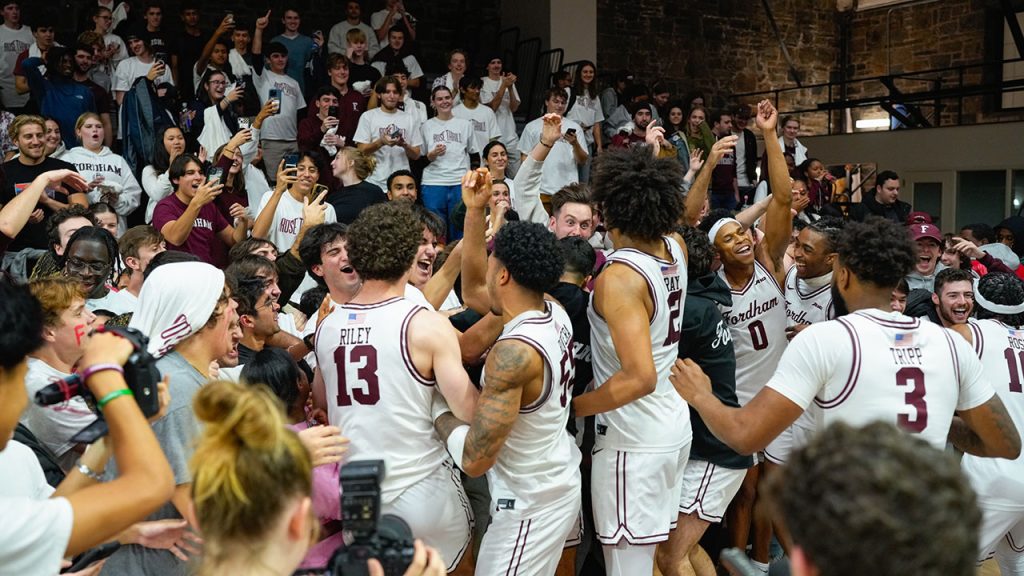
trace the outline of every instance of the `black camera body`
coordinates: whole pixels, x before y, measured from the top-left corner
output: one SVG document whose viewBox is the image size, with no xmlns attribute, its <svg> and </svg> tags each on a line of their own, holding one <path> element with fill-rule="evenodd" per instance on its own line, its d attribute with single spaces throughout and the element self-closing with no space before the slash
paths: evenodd
<svg viewBox="0 0 1024 576">
<path fill-rule="evenodd" d="M 158 413 L 160 409 L 158 386 L 160 375 L 155 365 L 156 360 L 147 350 L 149 338 L 136 329 L 124 327 L 104 327 L 97 328 L 96 332 L 108 332 L 116 334 L 128 340 L 133 345 L 133 351 L 123 367 L 125 380 L 127 385 L 144 416 L 148 418 Z M 96 408 L 96 400 L 78 373 L 69 376 L 60 381 L 48 385 L 36 393 L 35 398 L 36 405 L 46 406 L 65 402 L 76 396 L 81 396 L 90 408 L 98 417 L 97 421 L 76 434 L 71 440 L 80 443 L 91 443 L 107 434 L 108 428 L 101 412 Z"/>
<path fill-rule="evenodd" d="M 344 530 L 349 531 L 353 538 L 352 543 L 337 551 L 328 564 L 329 574 L 336 576 L 368 576 L 367 560 L 375 558 L 383 565 L 385 576 L 402 576 L 411 564 L 414 552 L 414 541 L 411 529 L 405 521 L 394 515 L 380 515 L 380 484 L 385 472 L 384 460 L 362 460 L 348 463 L 340 471 L 340 483 L 342 492 L 341 515 Z"/>
</svg>

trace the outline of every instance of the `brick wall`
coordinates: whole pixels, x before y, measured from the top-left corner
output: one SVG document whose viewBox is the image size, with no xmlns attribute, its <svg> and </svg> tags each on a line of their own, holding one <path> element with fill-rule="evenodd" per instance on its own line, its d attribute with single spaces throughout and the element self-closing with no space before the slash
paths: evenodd
<svg viewBox="0 0 1024 576">
<path fill-rule="evenodd" d="M 645 83 L 663 77 L 678 93 L 701 89 L 713 105 L 723 105 L 731 94 L 794 87 L 785 59 L 760 2 L 752 0 L 721 0 L 715 3 L 692 0 L 598 0 L 598 64 L 605 72 L 623 68 L 632 69 Z M 886 53 L 886 9 L 855 13 L 850 19 L 850 78 L 886 75 L 890 57 L 892 73 L 906 73 L 981 61 L 1002 56 L 985 52 L 996 38 L 986 28 L 1001 27 L 998 15 L 986 0 L 942 0 L 928 4 L 914 4 L 893 9 L 889 18 L 892 52 Z M 840 64 L 840 16 L 834 0 L 772 0 L 771 5 L 780 31 L 805 86 L 838 78 Z M 1024 119 L 1022 112 L 996 112 L 991 98 L 972 97 L 962 100 L 963 123 Z M 829 98 L 827 88 L 807 89 L 782 94 L 779 104 L 782 110 L 812 109 Z M 825 133 L 829 119 L 827 113 L 801 113 L 805 133 Z M 849 97 L 856 98 L 886 94 L 880 83 L 851 84 Z M 957 121 L 962 103 L 952 99 L 943 101 L 942 121 L 945 126 Z M 927 83 L 902 81 L 898 85 L 907 92 L 928 89 Z M 853 118 L 883 114 L 878 107 L 853 110 Z M 965 72 L 964 82 L 980 82 L 981 69 Z M 959 76 L 954 71 L 945 76 L 943 87 L 953 87 Z M 831 117 L 838 130 L 839 115 Z"/>
</svg>

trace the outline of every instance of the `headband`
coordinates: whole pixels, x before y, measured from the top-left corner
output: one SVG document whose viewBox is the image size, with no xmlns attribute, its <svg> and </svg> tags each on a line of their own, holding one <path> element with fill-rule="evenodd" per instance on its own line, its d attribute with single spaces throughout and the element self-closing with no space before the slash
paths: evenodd
<svg viewBox="0 0 1024 576">
<path fill-rule="evenodd" d="M 1024 313 L 1024 302 L 1016 305 L 1006 305 L 993 303 L 985 298 L 980 291 L 978 279 L 974 279 L 973 284 L 975 302 L 984 308 L 989 311 L 997 314 L 1012 315 Z"/>
<path fill-rule="evenodd" d="M 713 246 L 719 232 L 723 226 L 729 223 L 735 223 L 743 227 L 742 223 L 735 219 L 730 217 L 726 217 L 718 220 L 711 228 L 707 234 Z"/>
</svg>

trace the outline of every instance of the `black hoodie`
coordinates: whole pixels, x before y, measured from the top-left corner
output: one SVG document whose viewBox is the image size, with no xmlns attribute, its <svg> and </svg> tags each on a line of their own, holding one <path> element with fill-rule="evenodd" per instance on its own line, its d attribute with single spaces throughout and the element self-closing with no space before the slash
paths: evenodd
<svg viewBox="0 0 1024 576">
<path fill-rule="evenodd" d="M 716 274 L 711 273 L 699 278 L 689 279 L 682 323 L 679 350 L 679 358 L 692 358 L 710 378 L 714 395 L 727 406 L 739 407 L 735 389 L 736 360 L 730 333 L 717 305 L 731 306 L 731 292 L 729 286 Z M 752 457 L 739 455 L 713 435 L 692 406 L 690 412 L 693 440 L 690 457 L 733 469 L 748 468 L 753 465 Z"/>
<path fill-rule="evenodd" d="M 867 216 L 875 216 L 884 218 L 895 222 L 901 225 L 905 224 L 908 217 L 911 211 L 911 206 L 909 203 L 899 200 L 890 205 L 884 205 L 879 203 L 875 198 L 874 189 L 869 192 L 865 193 L 862 202 L 851 204 L 849 211 L 849 219 L 863 222 Z"/>
</svg>

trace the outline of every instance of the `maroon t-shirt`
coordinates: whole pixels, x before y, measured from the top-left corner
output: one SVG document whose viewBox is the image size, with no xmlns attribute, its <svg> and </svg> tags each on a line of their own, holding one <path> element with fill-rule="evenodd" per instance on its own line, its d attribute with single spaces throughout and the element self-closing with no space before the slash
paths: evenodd
<svg viewBox="0 0 1024 576">
<path fill-rule="evenodd" d="M 205 262 L 223 269 L 227 264 L 227 247 L 217 234 L 231 225 L 219 211 L 215 203 L 211 203 L 202 207 L 188 236 L 183 245 L 174 245 L 167 241 L 167 248 L 184 251 L 195 255 Z M 153 219 L 153 226 L 160 231 L 166 224 L 179 218 L 183 215 L 187 207 L 174 193 L 158 202 L 154 210 Z"/>
</svg>

